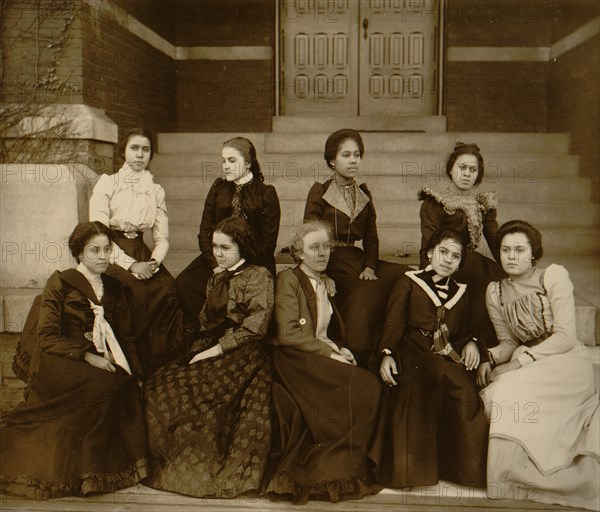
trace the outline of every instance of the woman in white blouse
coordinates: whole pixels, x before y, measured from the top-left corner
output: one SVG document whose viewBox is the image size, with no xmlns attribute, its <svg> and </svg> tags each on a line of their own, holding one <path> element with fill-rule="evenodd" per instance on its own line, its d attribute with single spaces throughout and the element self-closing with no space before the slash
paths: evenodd
<svg viewBox="0 0 600 512">
<path fill-rule="evenodd" d="M 496 240 L 503 268 L 509 277 L 489 284 L 486 297 L 487 307 L 500 343 L 489 351 L 491 361 L 482 363 L 478 370 L 478 382 L 485 387 L 481 393 L 490 425 L 487 473 L 487 497 L 515 500 L 530 500 L 600 510 L 599 484 L 600 478 L 600 424 L 598 394 L 595 388 L 591 361 L 587 348 L 577 339 L 573 287 L 566 268 L 553 264 L 544 269 L 535 265 L 542 255 L 541 233 L 525 221 L 514 220 L 506 223 L 498 231 Z"/>
<path fill-rule="evenodd" d="M 102 175 L 95 186 L 90 202 L 89 221 L 99 221 L 113 229 L 115 237 L 108 274 L 118 279 L 124 285 L 130 307 L 135 340 L 142 363 L 147 374 L 161 365 L 176 354 L 182 340 L 182 314 L 178 302 L 174 279 L 162 264 L 169 249 L 168 220 L 164 188 L 154 183 L 153 176 L 147 168 L 153 155 L 154 141 L 150 132 L 135 127 L 126 133 L 120 147 L 125 163 L 117 173 L 112 175 Z M 146 229 L 152 231 L 154 246 L 152 252 L 143 241 L 143 233 Z"/>
</svg>

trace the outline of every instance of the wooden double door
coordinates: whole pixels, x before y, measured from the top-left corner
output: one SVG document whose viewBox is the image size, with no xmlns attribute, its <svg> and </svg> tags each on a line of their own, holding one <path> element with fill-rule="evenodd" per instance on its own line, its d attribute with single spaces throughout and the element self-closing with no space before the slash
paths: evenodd
<svg viewBox="0 0 600 512">
<path fill-rule="evenodd" d="M 365 116 L 434 115 L 437 108 L 439 0 L 280 0 L 281 89 L 280 94 L 283 115 Z"/>
</svg>

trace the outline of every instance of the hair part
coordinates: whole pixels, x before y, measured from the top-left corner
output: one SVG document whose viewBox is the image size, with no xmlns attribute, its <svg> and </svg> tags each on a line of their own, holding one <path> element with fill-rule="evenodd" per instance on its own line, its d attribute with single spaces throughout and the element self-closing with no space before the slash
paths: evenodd
<svg viewBox="0 0 600 512">
<path fill-rule="evenodd" d="M 478 162 L 478 174 L 473 186 L 479 185 L 483 179 L 484 173 L 484 161 L 479 148 L 476 144 L 466 144 L 459 142 L 457 142 L 452 153 L 450 155 L 446 164 L 446 173 L 451 180 L 452 178 L 452 170 L 459 156 L 464 155 L 472 155 L 476 157 Z"/>
<path fill-rule="evenodd" d="M 235 149 L 241 154 L 245 161 L 250 163 L 250 170 L 253 176 L 253 179 L 260 182 L 265 181 L 257 157 L 256 150 L 253 144 L 249 139 L 242 137 L 235 137 L 228 140 L 223 143 L 223 148 L 227 147 Z"/>
<path fill-rule="evenodd" d="M 451 240 L 461 245 L 461 260 L 458 268 L 461 269 L 465 262 L 467 251 L 467 242 L 461 233 L 451 228 L 443 228 L 443 227 L 434 232 L 434 233 L 429 240 L 427 246 L 427 252 L 432 251 L 441 243 L 446 240 Z"/>
<path fill-rule="evenodd" d="M 361 135 L 355 130 L 346 128 L 337 131 L 329 135 L 325 144 L 324 154 L 324 158 L 328 167 L 332 168 L 331 161 L 335 160 L 339 151 L 341 145 L 347 140 L 353 140 L 358 146 L 361 159 L 364 154 L 364 144 Z"/>
<path fill-rule="evenodd" d="M 496 235 L 496 246 L 500 249 L 503 240 L 508 234 L 521 233 L 526 236 L 531 246 L 532 254 L 532 264 L 534 267 L 543 256 L 542 235 L 539 230 L 527 222 L 522 220 L 512 220 L 503 224 L 499 229 Z"/>
<path fill-rule="evenodd" d="M 106 235 L 111 245 L 114 243 L 114 235 L 111 229 L 99 221 L 95 221 L 93 222 L 87 222 L 78 224 L 74 229 L 68 240 L 68 246 L 72 255 L 79 264 L 81 261 L 80 257 L 87 243 L 94 237 L 98 235 Z"/>
<path fill-rule="evenodd" d="M 125 151 L 128 143 L 131 138 L 135 136 L 141 136 L 147 138 L 150 144 L 150 159 L 151 161 L 154 154 L 155 148 L 155 142 L 153 134 L 149 131 L 139 127 L 135 127 L 130 129 L 126 131 L 124 135 L 121 139 L 119 146 L 119 153 L 124 160 L 125 158 Z"/>
<path fill-rule="evenodd" d="M 292 239 L 288 245 L 290 253 L 296 264 L 300 264 L 302 260 L 301 256 L 304 248 L 304 239 L 309 233 L 321 231 L 325 231 L 328 237 L 329 242 L 333 243 L 333 236 L 329 224 L 319 220 L 310 220 L 298 227 Z"/>
<path fill-rule="evenodd" d="M 232 216 L 224 219 L 218 223 L 213 232 L 220 232 L 230 237 L 238 246 L 240 252 L 240 256 L 250 262 L 256 262 L 257 256 L 257 248 L 254 235 L 250 226 L 244 217 L 240 216 Z"/>
</svg>

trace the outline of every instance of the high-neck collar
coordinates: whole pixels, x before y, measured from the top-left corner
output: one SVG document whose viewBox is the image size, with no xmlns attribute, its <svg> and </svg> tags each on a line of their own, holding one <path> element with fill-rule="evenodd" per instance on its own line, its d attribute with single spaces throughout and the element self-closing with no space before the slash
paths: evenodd
<svg viewBox="0 0 600 512">
<path fill-rule="evenodd" d="M 246 262 L 245 258 L 241 258 L 237 263 L 226 269 L 224 269 L 230 272 L 234 272 Z"/>
<path fill-rule="evenodd" d="M 253 177 L 253 176 L 252 172 L 248 172 L 247 174 L 241 177 L 236 180 L 234 180 L 234 184 L 237 185 L 244 185 L 252 181 Z"/>
<path fill-rule="evenodd" d="M 354 185 L 355 183 L 355 178 L 352 178 L 348 180 L 346 178 L 340 177 L 340 175 L 336 173 L 334 176 L 334 180 L 337 186 L 342 187 L 349 187 Z"/>
</svg>

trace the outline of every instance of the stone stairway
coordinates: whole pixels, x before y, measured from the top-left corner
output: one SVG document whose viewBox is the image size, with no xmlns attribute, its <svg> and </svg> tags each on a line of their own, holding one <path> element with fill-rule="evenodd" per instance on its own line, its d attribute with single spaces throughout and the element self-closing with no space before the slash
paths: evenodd
<svg viewBox="0 0 600 512">
<path fill-rule="evenodd" d="M 480 146 L 485 162 L 485 178 L 479 190 L 496 190 L 499 199 L 498 222 L 521 218 L 529 221 L 542 230 L 544 237 L 544 265 L 554 262 L 565 265 L 575 285 L 578 336 L 591 347 L 598 381 L 600 377 L 600 323 L 597 316 L 600 303 L 600 271 L 598 263 L 600 252 L 600 206 L 590 202 L 590 181 L 579 176 L 579 157 L 569 153 L 569 136 L 564 134 L 503 133 L 445 133 L 445 118 L 431 116 L 410 118 L 273 118 L 274 133 L 231 134 L 227 133 L 187 134 L 161 133 L 158 138 L 158 150 L 150 165 L 157 181 L 165 188 L 169 212 L 171 248 L 165 264 L 175 276 L 198 254 L 197 234 L 206 195 L 214 179 L 221 175 L 221 150 L 223 141 L 238 135 L 247 136 L 255 145 L 266 181 L 276 187 L 281 202 L 282 216 L 278 247 L 285 246 L 295 228 L 302 220 L 305 199 L 312 184 L 327 178 L 331 174 L 323 159 L 323 147 L 328 134 L 337 129 L 349 126 L 361 131 L 366 149 L 360 174 L 373 194 L 377 215 L 382 259 L 416 265 L 420 242 L 418 190 L 424 186 L 443 191 L 448 185 L 444 167 L 447 156 L 456 141 L 475 142 Z M 21 395 L 21 383 L 15 379 L 10 368 L 19 330 L 12 327 L 22 325 L 34 297 L 40 289 L 4 289 L 0 291 L 2 328 L 5 332 L 0 340 L 0 410 L 7 410 Z M 289 258 L 278 256 L 279 263 L 289 262 Z M 484 244 L 482 252 L 490 252 Z"/>
</svg>

